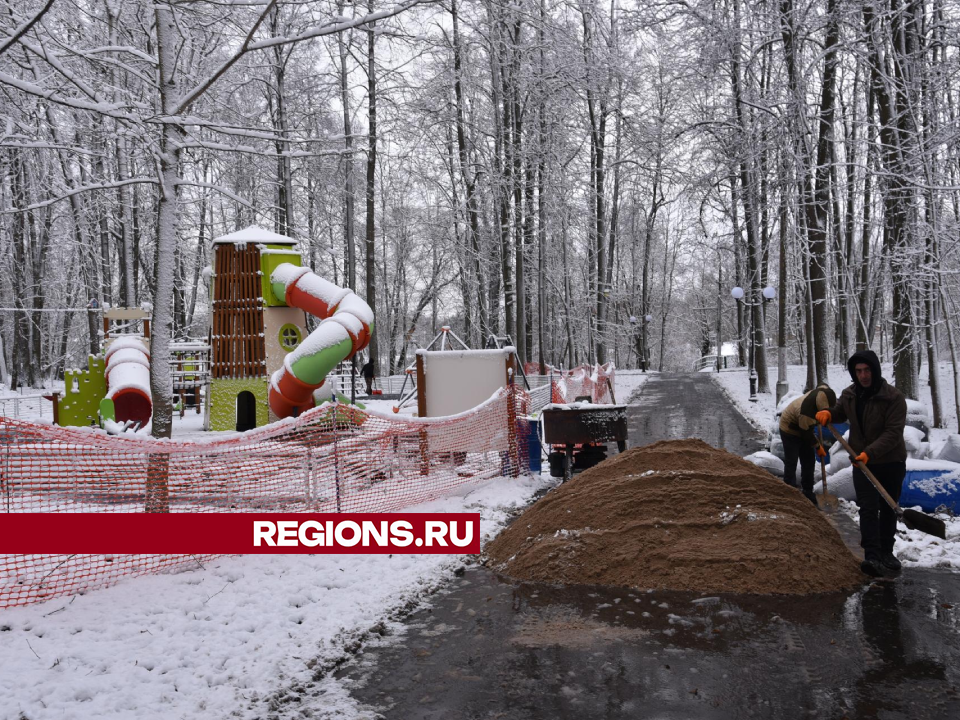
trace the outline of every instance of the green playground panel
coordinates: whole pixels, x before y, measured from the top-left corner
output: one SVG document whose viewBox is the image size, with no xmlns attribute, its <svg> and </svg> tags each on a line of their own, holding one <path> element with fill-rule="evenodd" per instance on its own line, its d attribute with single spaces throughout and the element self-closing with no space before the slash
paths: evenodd
<svg viewBox="0 0 960 720">
<path fill-rule="evenodd" d="M 103 356 L 88 356 L 88 370 L 69 370 L 65 372 L 65 393 L 59 404 L 59 425 L 64 426 L 75 426 L 79 427 L 99 425 L 99 410 L 100 402 L 106 394 L 105 367 L 105 360 Z"/>
<path fill-rule="evenodd" d="M 270 307 L 286 307 L 285 298 L 279 297 L 274 292 L 270 280 L 272 272 L 282 263 L 289 263 L 302 268 L 302 260 L 299 254 L 295 255 L 289 254 L 277 254 L 261 253 L 260 257 L 261 265 L 261 282 L 264 305 Z M 268 250 L 290 250 L 290 246 L 278 245 L 267 245 Z"/>
<path fill-rule="evenodd" d="M 104 398 L 100 401 L 99 408 L 99 412 L 102 419 L 105 420 L 116 421 L 116 417 L 115 404 L 113 400 L 108 398 Z"/>
<path fill-rule="evenodd" d="M 212 379 L 210 387 L 210 429 L 216 431 L 229 431 L 236 430 L 237 420 L 236 404 L 238 395 L 245 390 L 252 393 L 256 401 L 256 421 L 257 427 L 261 427 L 269 423 L 268 404 L 268 378 L 252 378 L 224 379 Z"/>
</svg>

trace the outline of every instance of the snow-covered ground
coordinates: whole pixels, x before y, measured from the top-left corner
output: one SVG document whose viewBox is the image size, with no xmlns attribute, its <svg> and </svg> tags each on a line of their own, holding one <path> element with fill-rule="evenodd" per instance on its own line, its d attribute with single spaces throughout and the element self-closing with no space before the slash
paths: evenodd
<svg viewBox="0 0 960 720">
<path fill-rule="evenodd" d="M 364 556 L 252 555 L 219 559 L 201 570 L 127 580 L 113 587 L 32 606 L 0 611 L 0 720 L 59 718 L 164 718 L 256 718 L 271 712 L 283 717 L 287 704 L 275 701 L 289 688 L 307 683 L 318 669 L 334 664 L 368 636 L 376 634 L 441 585 L 471 557 L 431 555 Z M 420 512 L 481 512 L 484 543 L 496 535 L 512 514 L 526 505 L 537 491 L 554 483 L 545 470 L 541 477 L 496 478 L 470 492 L 407 509 Z M 328 677 L 319 684 L 320 699 L 313 698 L 314 717 L 361 718 L 365 716 L 335 679 Z M 629 369 L 615 373 L 615 396 L 623 404 L 651 375 Z M 174 436 L 181 440 L 204 439 L 214 434 L 202 432 L 202 416 L 188 411 L 183 419 L 174 416 Z M 374 410 L 390 413 L 395 402 L 374 400 L 367 405 Z"/>
<path fill-rule="evenodd" d="M 351 645 L 437 587 L 469 558 L 438 555 L 252 555 L 219 559 L 201 570 L 127 580 L 116 586 L 75 597 L 0 612 L 0 719 L 9 720 L 52 718 L 188 718 L 263 717 L 275 695 L 291 685 L 307 682 L 315 671 L 350 652 Z M 484 539 L 492 538 L 504 525 L 512 512 L 525 505 L 537 490 L 553 482 L 548 476 L 496 479 L 468 493 L 407 509 L 420 512 L 481 512 Z M 346 694 L 328 680 L 324 705 L 330 717 L 355 717 Z"/>
<path fill-rule="evenodd" d="M 947 525 L 946 542 L 907 528 L 899 523 L 894 551 L 905 566 L 940 567 L 960 569 L 960 517 L 939 514 Z M 746 369 L 740 369 L 711 374 L 713 378 L 745 417 L 760 430 L 768 431 L 775 419 L 775 406 L 776 368 L 772 368 L 768 375 L 772 393 L 758 394 L 756 403 L 749 400 L 749 383 Z M 953 390 L 952 369 L 948 363 L 940 363 L 942 406 L 946 429 L 932 429 L 930 433 L 931 450 L 935 453 L 945 441 L 948 434 L 957 430 L 957 416 Z M 828 369 L 829 383 L 838 394 L 852 382 L 846 366 L 832 365 Z M 789 394 L 794 395 L 802 392 L 806 377 L 806 366 L 788 366 Z M 931 396 L 925 372 L 921 377 L 920 400 L 929 412 Z M 858 522 L 857 505 L 841 499 L 841 509 Z M 893 378 L 892 366 L 884 363 L 881 367 L 885 378 Z"/>
<path fill-rule="evenodd" d="M 640 390 L 650 377 L 659 374 L 655 372 L 645 372 L 635 369 L 616 369 L 614 376 L 614 388 L 617 402 L 620 404 L 628 404 L 632 396 Z"/>
</svg>

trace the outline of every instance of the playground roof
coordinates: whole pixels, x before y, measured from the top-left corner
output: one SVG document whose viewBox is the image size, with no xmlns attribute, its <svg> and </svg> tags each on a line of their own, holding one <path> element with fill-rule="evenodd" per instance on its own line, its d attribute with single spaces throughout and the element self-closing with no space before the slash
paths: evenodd
<svg viewBox="0 0 960 720">
<path fill-rule="evenodd" d="M 293 245 L 297 243 L 295 239 L 266 230 L 252 224 L 251 226 L 229 234 L 221 236 L 213 240 L 213 244 L 235 243 L 233 244 L 253 243 L 276 244 L 284 244 Z"/>
</svg>

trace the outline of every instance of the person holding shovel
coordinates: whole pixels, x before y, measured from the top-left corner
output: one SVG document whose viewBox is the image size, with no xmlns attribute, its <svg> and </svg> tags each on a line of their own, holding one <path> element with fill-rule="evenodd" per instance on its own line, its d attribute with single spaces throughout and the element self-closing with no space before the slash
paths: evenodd
<svg viewBox="0 0 960 720">
<path fill-rule="evenodd" d="M 906 470 L 907 453 L 903 435 L 907 411 L 905 395 L 882 378 L 879 359 L 872 350 L 854 352 L 846 364 L 854 384 L 844 389 L 835 405 L 816 414 L 816 420 L 821 424 L 850 421 L 849 444 L 858 455 L 854 459 L 865 464 L 896 503 L 899 499 Z M 897 514 L 882 498 L 855 462 L 853 475 L 860 520 L 861 542 L 865 557 L 860 567 L 864 572 L 875 577 L 898 572 L 902 565 L 893 553 Z"/>
<path fill-rule="evenodd" d="M 813 431 L 817 424 L 816 413 L 836 405 L 837 399 L 835 392 L 826 384 L 821 384 L 809 392 L 791 402 L 780 415 L 779 431 L 784 450 L 784 481 L 793 487 L 797 487 L 796 470 L 798 459 L 801 469 L 800 487 L 803 493 L 814 505 L 818 505 L 816 496 L 813 492 L 816 459 L 815 454 L 823 458 L 826 454 Z"/>
</svg>

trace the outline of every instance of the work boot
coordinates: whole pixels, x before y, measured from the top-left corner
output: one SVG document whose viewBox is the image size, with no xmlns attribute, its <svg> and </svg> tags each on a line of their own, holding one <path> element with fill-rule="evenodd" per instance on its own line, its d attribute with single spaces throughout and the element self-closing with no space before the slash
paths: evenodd
<svg viewBox="0 0 960 720">
<path fill-rule="evenodd" d="M 872 577 L 884 577 L 886 574 L 885 568 L 880 560 L 872 559 L 866 559 L 861 562 L 860 568 L 862 572 Z"/>
<path fill-rule="evenodd" d="M 815 507 L 819 508 L 818 500 L 816 494 L 814 494 L 812 490 L 808 491 L 803 491 L 803 495 L 814 504 Z"/>
<path fill-rule="evenodd" d="M 881 557 L 881 563 L 885 569 L 892 573 L 897 573 L 901 571 L 902 565 L 898 558 L 893 553 L 887 552 L 889 553 L 883 553 Z"/>
</svg>

